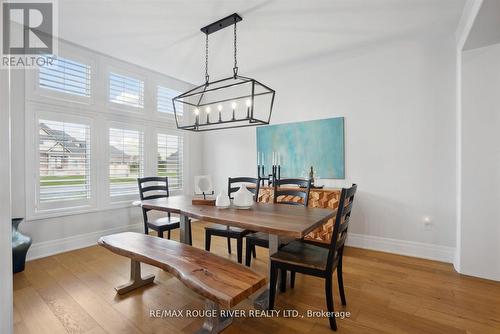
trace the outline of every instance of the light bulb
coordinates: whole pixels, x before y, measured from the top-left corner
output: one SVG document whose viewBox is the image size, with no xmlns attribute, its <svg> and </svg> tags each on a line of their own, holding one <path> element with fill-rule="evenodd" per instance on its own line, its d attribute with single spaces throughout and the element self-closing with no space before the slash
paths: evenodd
<svg viewBox="0 0 500 334">
<path fill-rule="evenodd" d="M 195 115 L 199 115 L 199 111 L 200 112 L 198 108 L 195 108 L 194 111 Z"/>
<path fill-rule="evenodd" d="M 212 107 L 208 106 L 206 108 L 206 112 L 208 115 L 211 111 L 211 108 Z"/>
<path fill-rule="evenodd" d="M 219 104 L 217 108 L 219 112 L 222 111 L 223 108 L 222 105 Z"/>
<path fill-rule="evenodd" d="M 246 106 L 249 107 L 250 107 L 252 103 L 251 100 L 247 99 L 249 100 L 246 100 Z"/>
<path fill-rule="evenodd" d="M 236 102 L 232 102 L 231 105 L 232 109 L 236 109 L 237 105 L 237 103 Z"/>
</svg>

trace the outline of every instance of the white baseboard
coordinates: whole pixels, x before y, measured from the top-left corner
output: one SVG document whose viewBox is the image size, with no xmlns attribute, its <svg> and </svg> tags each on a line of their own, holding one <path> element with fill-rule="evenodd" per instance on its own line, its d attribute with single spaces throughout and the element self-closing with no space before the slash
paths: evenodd
<svg viewBox="0 0 500 334">
<path fill-rule="evenodd" d="M 374 250 L 422 258 L 450 263 L 454 262 L 456 248 L 416 242 L 352 233 L 348 233 L 347 245 L 349 246 Z M 102 236 L 114 233 L 129 231 L 142 232 L 143 228 L 143 224 L 134 224 L 74 236 L 66 238 L 37 243 L 33 244 L 28 253 L 27 260 L 32 260 L 53 255 L 60 253 L 91 246 L 96 244 L 98 239 Z"/>
<path fill-rule="evenodd" d="M 141 232 L 143 231 L 143 224 L 134 224 L 132 225 L 122 226 L 110 229 L 102 230 L 90 233 L 82 234 L 66 238 L 47 241 L 44 242 L 34 243 L 29 250 L 27 256 L 27 260 L 32 260 L 49 256 L 77 249 L 91 246 L 97 244 L 98 239 L 102 236 L 110 234 L 128 231 Z"/>
<path fill-rule="evenodd" d="M 450 247 L 437 245 L 418 242 L 401 240 L 374 236 L 351 233 L 348 234 L 347 245 L 349 246 L 368 249 L 385 252 L 433 260 L 450 263 L 454 263 L 455 253 L 455 247 Z"/>
</svg>

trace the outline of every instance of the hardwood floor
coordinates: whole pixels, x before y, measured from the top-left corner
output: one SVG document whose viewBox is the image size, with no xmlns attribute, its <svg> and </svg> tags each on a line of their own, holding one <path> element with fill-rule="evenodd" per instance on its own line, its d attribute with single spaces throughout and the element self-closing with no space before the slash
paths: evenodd
<svg viewBox="0 0 500 334">
<path fill-rule="evenodd" d="M 203 309 L 203 299 L 187 288 L 176 278 L 155 268 L 143 265 L 143 274 L 156 273 L 156 284 L 122 296 L 115 294 L 114 287 L 128 281 L 130 260 L 116 255 L 101 247 L 95 246 L 29 262 L 24 273 L 14 275 L 14 323 L 16 334 L 103 333 L 191 333 L 200 326 L 202 318 L 150 318 L 150 310 L 161 309 Z M 464 333 L 477 334 L 500 333 L 500 283 L 460 275 L 448 264 L 353 248 L 348 248 L 344 258 L 344 279 L 347 301 L 345 309 L 341 306 L 335 284 L 335 310 L 351 312 L 350 318 L 338 319 L 339 333 Z M 247 318 L 237 318 L 223 333 L 331 333 L 327 318 Z M 326 310 L 323 280 L 297 274 L 296 287 L 277 297 L 276 310 L 295 309 L 306 316 L 307 310 Z M 252 269 L 263 273 L 267 273 L 267 250 L 258 248 L 256 260 L 252 261 Z M 213 237 L 211 251 L 234 260 L 237 254 L 227 255 L 226 239 Z M 204 232 L 202 224 L 193 223 L 193 244 L 201 249 L 204 244 Z M 252 310 L 252 300 L 247 299 L 235 309 Z M 172 237 L 178 241 L 178 230 Z"/>
</svg>

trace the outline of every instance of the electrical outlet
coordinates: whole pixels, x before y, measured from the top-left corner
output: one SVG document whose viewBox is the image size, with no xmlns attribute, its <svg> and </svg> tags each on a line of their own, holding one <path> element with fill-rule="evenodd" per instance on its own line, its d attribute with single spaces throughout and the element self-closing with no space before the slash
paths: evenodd
<svg viewBox="0 0 500 334">
<path fill-rule="evenodd" d="M 431 231 L 433 228 L 433 223 L 431 218 L 427 216 L 426 216 L 424 217 L 423 218 L 424 230 L 427 231 Z"/>
</svg>

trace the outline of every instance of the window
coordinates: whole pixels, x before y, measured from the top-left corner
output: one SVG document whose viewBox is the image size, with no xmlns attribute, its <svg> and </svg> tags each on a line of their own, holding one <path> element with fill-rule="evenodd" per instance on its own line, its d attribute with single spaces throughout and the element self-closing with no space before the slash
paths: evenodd
<svg viewBox="0 0 500 334">
<path fill-rule="evenodd" d="M 162 134 L 158 134 L 157 139 L 157 145 L 158 149 L 157 156 L 157 172 L 159 176 L 168 176 L 169 188 L 174 190 L 177 189 L 182 189 L 183 183 L 183 136 Z"/>
<path fill-rule="evenodd" d="M 144 82 L 138 79 L 133 78 L 113 73 L 110 73 L 109 80 L 109 101 L 115 103 L 131 106 L 131 107 L 142 108 L 144 107 Z"/>
<path fill-rule="evenodd" d="M 91 93 L 91 70 L 90 66 L 74 61 L 60 57 L 57 57 L 51 65 L 47 65 L 40 67 L 39 74 L 39 87 L 65 93 L 86 97 L 90 97 Z"/>
<path fill-rule="evenodd" d="M 114 197 L 126 195 L 134 195 L 138 193 L 137 178 L 143 176 L 144 167 L 143 158 L 143 133 L 138 131 L 113 128 L 109 129 L 109 169 L 110 195 Z"/>
<path fill-rule="evenodd" d="M 172 103 L 172 99 L 180 94 L 180 92 L 161 86 L 157 86 L 157 111 L 161 113 L 171 114 L 174 115 L 174 111 Z M 177 113 L 181 117 L 183 113 L 182 104 L 176 104 Z"/>
<path fill-rule="evenodd" d="M 38 122 L 39 134 L 39 183 L 38 204 L 84 200 L 90 199 L 91 195 L 90 170 L 90 128 L 88 125 L 56 121 L 44 120 L 40 119 Z"/>
</svg>

